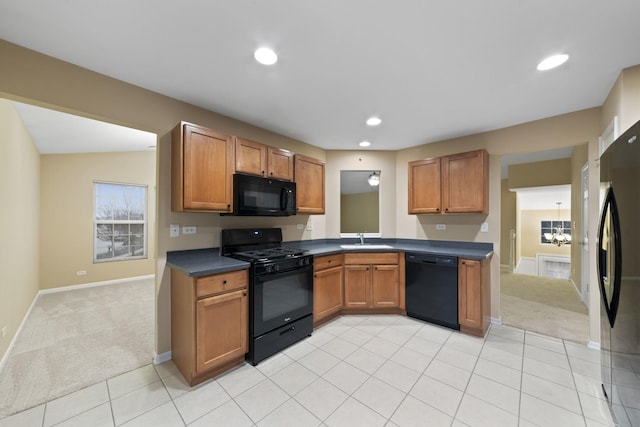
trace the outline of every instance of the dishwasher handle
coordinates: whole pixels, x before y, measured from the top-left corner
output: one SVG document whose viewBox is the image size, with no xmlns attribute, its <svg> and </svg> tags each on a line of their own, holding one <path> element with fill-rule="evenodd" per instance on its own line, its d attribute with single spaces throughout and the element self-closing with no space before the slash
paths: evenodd
<svg viewBox="0 0 640 427">
<path fill-rule="evenodd" d="M 405 258 L 405 262 L 420 263 L 427 264 L 436 265 L 440 267 L 457 267 L 458 258 L 454 256 L 444 256 L 434 255 L 419 253 L 406 253 Z"/>
</svg>

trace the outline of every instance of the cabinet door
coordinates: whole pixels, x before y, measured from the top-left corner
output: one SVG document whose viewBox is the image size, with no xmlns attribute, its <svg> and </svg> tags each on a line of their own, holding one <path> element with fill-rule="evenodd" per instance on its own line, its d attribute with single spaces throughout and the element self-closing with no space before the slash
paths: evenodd
<svg viewBox="0 0 640 427">
<path fill-rule="evenodd" d="M 466 260 L 460 259 L 458 268 L 459 294 L 459 323 L 470 328 L 479 329 L 481 332 L 483 328 L 482 295 L 481 289 L 482 283 L 482 275 L 481 262 L 477 260 Z"/>
<path fill-rule="evenodd" d="M 320 321 L 340 311 L 343 305 L 343 270 L 342 266 L 335 267 L 314 273 L 314 308 L 313 310 L 314 322 Z"/>
<path fill-rule="evenodd" d="M 265 145 L 252 141 L 237 137 L 235 139 L 235 171 L 237 172 L 261 176 L 265 176 L 267 171 L 267 148 Z"/>
<path fill-rule="evenodd" d="M 371 268 L 373 268 L 372 282 L 373 302 L 373 307 L 400 307 L 399 273 L 399 265 L 376 265 Z"/>
<path fill-rule="evenodd" d="M 470 152 L 447 156 L 442 158 L 443 190 L 442 200 L 445 213 L 487 213 L 488 209 L 488 154 L 484 149 Z"/>
<path fill-rule="evenodd" d="M 287 150 L 279 149 L 272 147 L 268 147 L 268 176 L 271 177 L 284 180 L 293 181 L 294 175 L 294 154 Z"/>
<path fill-rule="evenodd" d="M 371 306 L 371 288 L 370 281 L 371 273 L 370 271 L 371 267 L 367 265 L 346 265 L 344 268 L 344 280 L 345 306 L 352 308 L 367 308 Z"/>
<path fill-rule="evenodd" d="M 174 133 L 172 156 L 172 210 L 191 210 L 221 212 L 227 212 L 231 210 L 232 196 L 233 152 L 233 137 L 194 125 L 184 124 L 182 131 Z"/>
<path fill-rule="evenodd" d="M 297 188 L 296 199 L 297 213 L 318 214 L 325 214 L 325 162 L 309 157 L 301 155 L 295 155 L 295 180 Z"/>
<path fill-rule="evenodd" d="M 441 165 L 440 158 L 410 162 L 408 166 L 408 190 L 409 202 L 408 210 L 410 215 L 411 214 L 440 213 L 442 204 L 441 195 Z"/>
<path fill-rule="evenodd" d="M 196 305 L 196 372 L 200 373 L 245 354 L 248 348 L 248 304 L 247 289 L 236 291 L 197 300 Z"/>
</svg>

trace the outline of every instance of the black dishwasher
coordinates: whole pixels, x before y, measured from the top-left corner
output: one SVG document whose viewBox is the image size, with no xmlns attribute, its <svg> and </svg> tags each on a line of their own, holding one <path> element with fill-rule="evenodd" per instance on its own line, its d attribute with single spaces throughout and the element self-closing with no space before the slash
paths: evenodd
<svg viewBox="0 0 640 427">
<path fill-rule="evenodd" d="M 457 257 L 449 256 L 442 256 L 418 253 L 406 253 L 405 257 L 406 265 L 406 310 L 408 316 L 447 327 L 459 330 L 460 326 L 458 320 L 458 274 Z"/>
</svg>

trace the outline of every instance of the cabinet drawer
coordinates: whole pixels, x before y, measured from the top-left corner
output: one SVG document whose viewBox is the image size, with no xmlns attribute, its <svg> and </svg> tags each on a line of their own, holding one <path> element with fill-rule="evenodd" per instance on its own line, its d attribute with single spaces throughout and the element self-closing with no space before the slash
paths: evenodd
<svg viewBox="0 0 640 427">
<path fill-rule="evenodd" d="M 241 270 L 232 272 L 202 277 L 196 280 L 196 297 L 199 298 L 205 296 L 246 287 L 248 283 L 248 270 Z"/>
<path fill-rule="evenodd" d="M 333 267 L 343 265 L 343 254 L 334 254 L 336 255 L 320 256 L 314 258 L 314 271 L 318 271 Z"/>
<path fill-rule="evenodd" d="M 379 253 L 361 252 L 359 253 L 348 253 L 344 255 L 344 263 L 348 265 L 359 264 L 373 265 L 390 264 L 398 264 L 399 260 L 399 253 Z"/>
</svg>

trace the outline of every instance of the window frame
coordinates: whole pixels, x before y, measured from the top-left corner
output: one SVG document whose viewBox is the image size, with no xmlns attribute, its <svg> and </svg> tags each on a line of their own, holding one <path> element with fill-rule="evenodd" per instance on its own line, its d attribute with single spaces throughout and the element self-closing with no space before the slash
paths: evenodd
<svg viewBox="0 0 640 427">
<path fill-rule="evenodd" d="M 98 180 L 92 181 L 93 195 L 93 218 L 92 222 L 93 244 L 93 264 L 108 262 L 117 262 L 133 260 L 148 259 L 148 185 Z M 129 219 L 124 220 L 120 219 L 98 219 L 97 209 L 98 207 L 98 185 L 104 185 L 139 188 L 143 190 L 142 203 L 143 213 L 142 211 L 143 219 Z M 100 240 L 98 237 L 98 226 L 101 224 L 111 224 L 112 226 L 121 225 L 142 225 L 142 242 L 143 252 L 141 255 L 121 256 L 113 256 L 105 258 L 98 258 L 98 244 Z"/>
<path fill-rule="evenodd" d="M 540 220 L 540 243 L 553 245 L 553 242 L 547 241 L 544 235 L 546 231 L 552 234 L 556 228 L 557 228 L 558 224 L 562 224 L 563 234 L 571 236 L 572 228 L 572 220 Z M 551 223 L 551 227 L 544 227 L 545 222 Z M 564 244 L 571 244 L 571 241 L 569 241 Z M 568 228 L 564 226 L 568 224 Z"/>
</svg>

